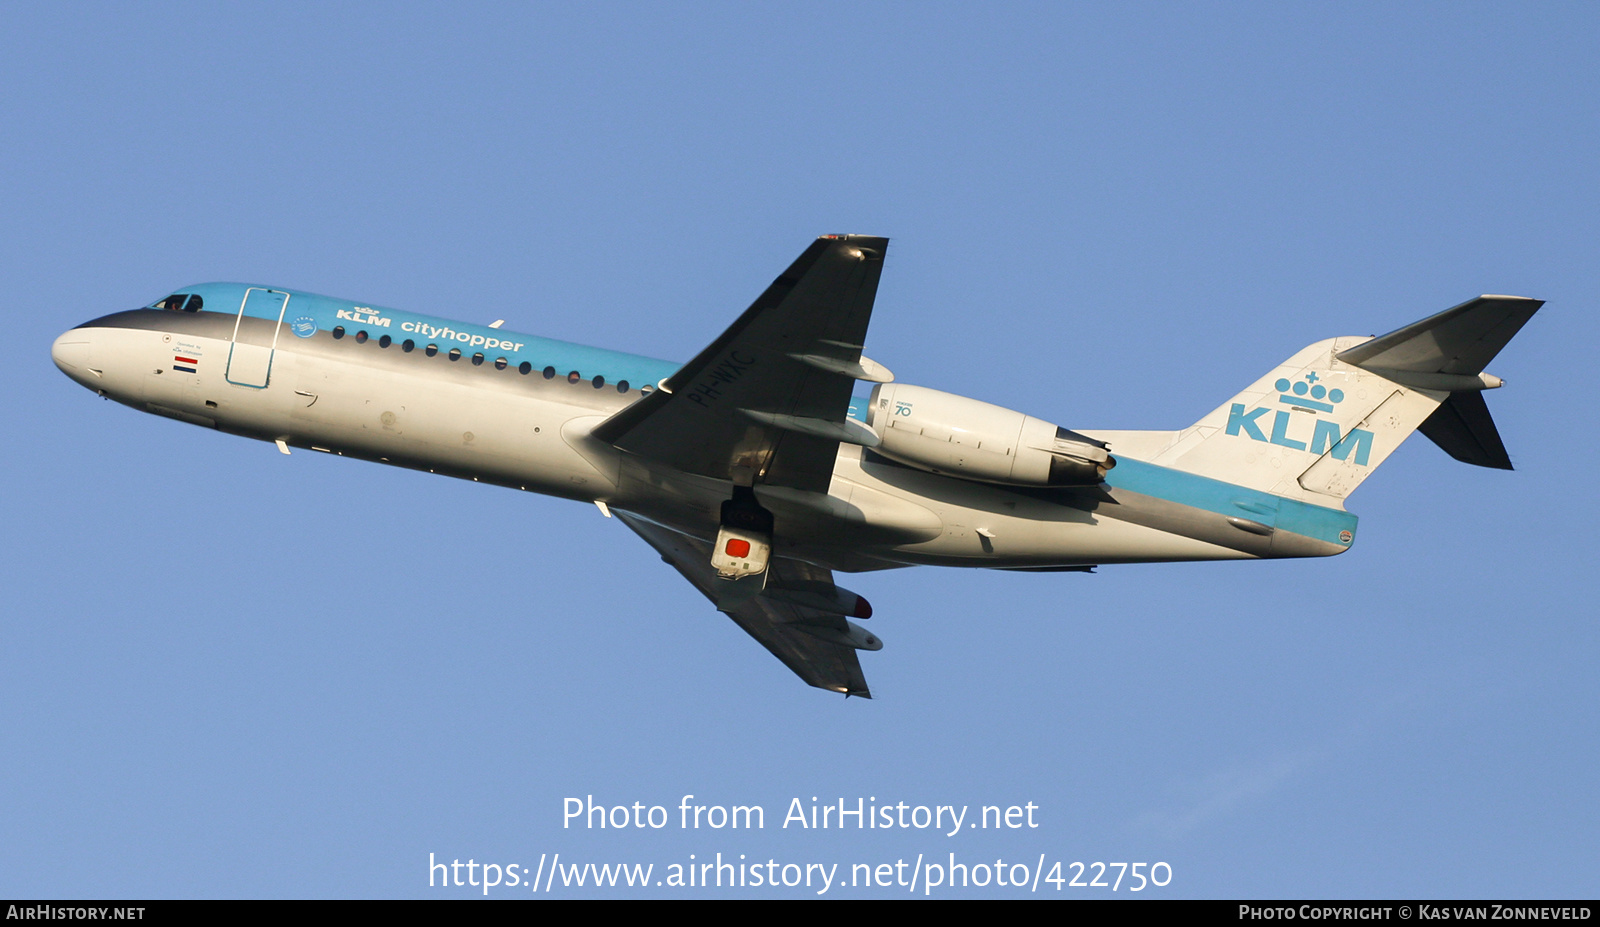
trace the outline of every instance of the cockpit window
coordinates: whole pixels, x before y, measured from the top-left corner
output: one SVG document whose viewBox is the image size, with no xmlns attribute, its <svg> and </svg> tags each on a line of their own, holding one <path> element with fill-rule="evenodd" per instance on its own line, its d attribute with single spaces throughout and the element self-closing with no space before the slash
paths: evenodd
<svg viewBox="0 0 1600 927">
<path fill-rule="evenodd" d="M 181 294 L 173 294 L 154 304 L 151 308 L 169 311 L 178 311 L 197 312 L 202 308 L 203 300 L 199 295 Z"/>
</svg>

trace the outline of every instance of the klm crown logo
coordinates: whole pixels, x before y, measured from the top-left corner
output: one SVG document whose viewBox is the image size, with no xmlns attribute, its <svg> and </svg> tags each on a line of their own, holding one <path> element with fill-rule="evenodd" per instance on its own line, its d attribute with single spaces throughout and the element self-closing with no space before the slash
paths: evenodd
<svg viewBox="0 0 1600 927">
<path fill-rule="evenodd" d="M 1338 422 L 1316 418 L 1309 442 L 1291 437 L 1291 425 L 1296 419 L 1288 409 L 1260 407 L 1248 410 L 1243 403 L 1231 403 L 1225 434 L 1297 450 L 1320 455 L 1328 453 L 1340 462 L 1349 459 L 1353 449 L 1355 465 L 1368 466 L 1374 437 L 1372 432 L 1357 427 L 1342 436 Z M 1292 383 L 1288 378 L 1278 378 L 1274 385 L 1279 394 L 1278 403 L 1292 406 L 1295 411 L 1332 413 L 1346 397 L 1342 390 L 1325 388 L 1318 373 L 1312 371 Z M 1274 410 L 1270 437 L 1262 431 L 1258 419 Z"/>
<path fill-rule="evenodd" d="M 1280 394 L 1279 401 L 1296 407 L 1324 412 L 1333 412 L 1335 405 L 1343 401 L 1344 393 L 1339 389 L 1327 390 L 1319 381 L 1320 377 L 1313 371 L 1306 374 L 1303 379 L 1291 383 L 1287 378 L 1281 378 L 1276 381 L 1275 387 Z"/>
</svg>

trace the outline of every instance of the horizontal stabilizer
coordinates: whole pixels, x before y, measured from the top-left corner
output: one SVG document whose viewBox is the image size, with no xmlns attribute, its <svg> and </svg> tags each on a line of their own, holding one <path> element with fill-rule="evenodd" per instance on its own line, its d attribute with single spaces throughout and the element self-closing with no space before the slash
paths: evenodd
<svg viewBox="0 0 1600 927">
<path fill-rule="evenodd" d="M 1485 295 L 1338 353 L 1337 360 L 1367 369 L 1475 376 L 1483 371 L 1487 365 L 1542 305 L 1544 301 L 1522 297 Z"/>
<path fill-rule="evenodd" d="M 1339 337 L 1307 346 L 1189 428 L 1169 435 L 1144 462 L 1319 506 L 1347 498 L 1413 431 L 1421 430 L 1456 459 L 1483 466 L 1510 469 L 1510 462 L 1481 393 L 1501 386 L 1503 381 L 1483 370 L 1544 303 L 1540 300 L 1511 296 L 1482 296 L 1377 338 Z M 1270 538 L 1281 525 L 1281 511 L 1274 518 L 1230 514 L 1229 523 L 1243 531 Z M 1096 433 L 1121 449 L 1121 455 L 1138 461 L 1138 434 Z"/>
<path fill-rule="evenodd" d="M 1337 359 L 1414 388 L 1449 392 L 1448 398 L 1418 427 L 1421 432 L 1455 459 L 1480 466 L 1511 470 L 1511 462 L 1480 390 L 1501 385 L 1499 379 L 1482 373 L 1487 365 L 1542 305 L 1544 301 L 1521 297 L 1486 295 L 1338 353 Z"/>
<path fill-rule="evenodd" d="M 1474 465 L 1509 470 L 1513 467 L 1481 392 L 1454 392 L 1419 428 L 1422 433 L 1455 459 Z"/>
</svg>

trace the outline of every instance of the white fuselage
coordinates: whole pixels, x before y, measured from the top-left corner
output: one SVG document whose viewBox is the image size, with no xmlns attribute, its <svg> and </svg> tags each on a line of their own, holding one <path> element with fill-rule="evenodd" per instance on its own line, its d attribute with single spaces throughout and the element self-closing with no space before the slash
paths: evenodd
<svg viewBox="0 0 1600 927">
<path fill-rule="evenodd" d="M 609 506 L 700 537 L 716 534 L 719 504 L 729 496 L 728 482 L 662 471 L 589 436 L 594 426 L 641 395 L 562 376 L 525 375 L 484 365 L 364 342 L 277 338 L 265 387 L 230 383 L 227 364 L 233 344 L 225 325 L 204 333 L 189 314 L 145 310 L 107 317 L 63 334 L 52 351 L 58 366 L 80 384 L 132 407 L 249 437 Z M 852 572 L 916 564 L 1045 569 L 1122 562 L 1249 558 L 1257 554 L 1101 514 L 1012 487 L 973 482 L 894 464 L 842 443 L 827 494 L 756 486 L 756 494 L 778 519 L 781 554 Z"/>
</svg>

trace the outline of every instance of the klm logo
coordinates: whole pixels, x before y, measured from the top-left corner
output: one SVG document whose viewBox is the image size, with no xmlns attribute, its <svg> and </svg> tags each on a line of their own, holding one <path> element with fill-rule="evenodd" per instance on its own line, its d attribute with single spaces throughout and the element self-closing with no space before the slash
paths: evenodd
<svg viewBox="0 0 1600 927">
<path fill-rule="evenodd" d="M 392 320 L 381 317 L 371 309 L 357 306 L 350 310 L 340 310 L 336 311 L 336 318 L 376 327 L 389 327 Z"/>
<path fill-rule="evenodd" d="M 1290 409 L 1259 407 L 1247 411 L 1243 403 L 1232 403 L 1225 433 L 1300 451 L 1308 450 L 1308 442 L 1290 436 L 1290 427 L 1295 421 L 1304 422 L 1304 417 L 1292 418 Z M 1337 422 L 1316 418 L 1309 442 L 1309 452 L 1319 455 L 1329 451 L 1336 460 L 1348 460 L 1353 449 L 1355 465 L 1367 466 L 1370 457 L 1374 436 L 1372 432 L 1357 428 L 1342 436 Z M 1277 379 L 1275 386 L 1279 393 L 1278 403 L 1306 412 L 1333 412 L 1345 397 L 1341 389 L 1328 389 L 1319 383 L 1319 375 L 1313 371 L 1294 383 L 1284 378 Z M 1273 410 L 1270 436 L 1263 434 L 1261 418 Z"/>
</svg>

